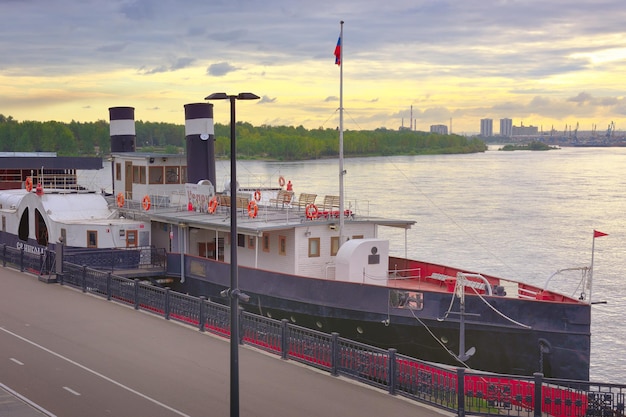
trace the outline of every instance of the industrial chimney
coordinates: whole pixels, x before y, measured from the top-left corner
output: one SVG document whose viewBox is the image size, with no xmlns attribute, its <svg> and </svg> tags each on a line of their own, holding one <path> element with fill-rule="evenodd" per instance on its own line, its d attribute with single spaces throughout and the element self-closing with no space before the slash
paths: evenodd
<svg viewBox="0 0 626 417">
<path fill-rule="evenodd" d="M 189 183 L 196 183 L 202 180 L 208 179 L 215 188 L 216 186 L 215 143 L 213 113 L 213 104 L 207 103 L 195 103 L 184 105 L 185 113 L 185 131 L 186 145 L 187 167 L 187 177 Z"/>
<path fill-rule="evenodd" d="M 136 142 L 135 124 L 134 117 L 134 107 L 109 107 L 110 123 L 111 151 L 113 153 L 135 152 Z"/>
</svg>

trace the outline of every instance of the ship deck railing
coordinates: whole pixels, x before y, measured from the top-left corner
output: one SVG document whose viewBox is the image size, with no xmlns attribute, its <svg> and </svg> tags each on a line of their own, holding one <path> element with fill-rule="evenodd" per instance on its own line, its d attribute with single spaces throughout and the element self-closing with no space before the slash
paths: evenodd
<svg viewBox="0 0 626 417">
<path fill-rule="evenodd" d="M 284 199 L 279 203 L 277 198 L 263 196 L 261 200 L 257 202 L 258 212 L 256 219 L 250 219 L 248 212 L 248 203 L 254 201 L 254 193 L 238 193 L 237 203 L 238 215 L 249 220 L 267 220 L 268 216 L 278 221 L 280 217 L 287 218 L 301 218 L 307 221 L 326 221 L 340 218 L 339 210 L 335 207 L 330 208 L 323 204 L 315 207 L 319 208 L 314 216 L 307 216 L 307 213 L 298 200 L 289 202 Z M 149 213 L 173 211 L 189 211 L 187 197 L 184 191 L 179 192 L 151 193 L 146 196 L 135 196 L 129 192 L 118 192 L 114 195 L 106 196 L 110 208 L 118 208 L 140 214 L 148 209 Z M 351 200 L 344 200 L 344 219 L 352 218 L 357 215 L 365 217 L 369 216 L 370 206 L 369 200 Z M 223 194 L 216 194 L 218 204 L 214 215 L 230 216 L 230 197 Z M 211 215 L 208 211 L 208 203 L 199 208 L 195 206 L 193 210 L 203 215 Z M 120 193 L 124 197 L 123 200 L 117 199 Z M 123 201 L 123 205 L 118 207 L 119 201 Z M 149 204 L 145 204 L 146 198 Z M 283 193 L 283 198 L 287 194 Z"/>
<path fill-rule="evenodd" d="M 78 183 L 76 173 L 66 173 L 62 174 L 56 173 L 45 173 L 34 172 L 31 176 L 33 187 L 34 190 L 39 183 L 45 189 L 71 190 L 82 191 L 86 189 Z"/>
<path fill-rule="evenodd" d="M 537 299 L 537 297 L 540 292 L 539 290 L 530 289 L 525 287 L 519 286 L 518 287 L 518 295 L 520 298 L 529 299 Z"/>
<path fill-rule="evenodd" d="M 421 280 L 421 268 L 413 268 L 411 269 L 394 269 L 388 271 L 388 278 L 392 280 L 405 280 L 414 279 Z"/>
</svg>

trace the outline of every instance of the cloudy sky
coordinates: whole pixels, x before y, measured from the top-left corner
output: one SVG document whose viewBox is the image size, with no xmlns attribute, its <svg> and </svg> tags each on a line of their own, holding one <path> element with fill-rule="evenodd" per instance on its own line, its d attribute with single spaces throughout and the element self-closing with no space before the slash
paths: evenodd
<svg viewBox="0 0 626 417">
<path fill-rule="evenodd" d="M 408 127 L 411 109 L 418 130 L 428 130 L 431 124 L 452 124 L 453 133 L 478 132 L 481 118 L 493 118 L 496 134 L 500 117 L 512 118 L 515 125 L 534 125 L 546 131 L 580 125 L 580 130 L 605 130 L 612 120 L 618 130 L 626 129 L 626 83 L 626 6 L 623 0 L 180 0 L 0 0 L 0 113 L 21 120 L 93 121 L 108 118 L 109 106 L 133 106 L 137 120 L 184 124 L 184 104 L 204 101 L 204 97 L 213 92 L 252 92 L 262 97 L 258 102 L 240 102 L 237 107 L 237 120 L 260 124 L 334 128 L 338 125 L 339 73 L 333 54 L 340 28 L 339 20 L 344 20 L 344 101 L 346 130 Z M 229 112 L 226 102 L 215 102 L 215 121 L 228 124 Z"/>
</svg>

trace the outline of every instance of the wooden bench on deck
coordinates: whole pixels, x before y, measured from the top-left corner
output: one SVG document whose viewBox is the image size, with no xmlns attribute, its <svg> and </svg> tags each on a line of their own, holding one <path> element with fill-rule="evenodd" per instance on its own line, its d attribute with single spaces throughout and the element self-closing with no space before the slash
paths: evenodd
<svg viewBox="0 0 626 417">
<path fill-rule="evenodd" d="M 339 210 L 340 202 L 340 196 L 328 195 L 327 194 L 324 198 L 323 204 L 318 207 L 320 211 L 320 212 L 331 211 L 335 208 Z"/>
<path fill-rule="evenodd" d="M 246 197 L 238 196 L 236 200 L 237 209 L 242 209 L 242 213 L 247 213 L 248 203 L 249 205 L 249 199 Z M 218 205 L 222 207 L 231 207 L 231 197 L 228 195 L 219 195 L 218 201 Z"/>
<path fill-rule="evenodd" d="M 327 218 L 332 217 L 339 218 L 340 196 L 330 195 L 326 195 L 322 204 L 319 207 L 318 205 L 319 213 L 317 217 L 323 217 Z M 344 216 L 349 217 L 353 214 L 350 210 L 344 210 Z"/>
<path fill-rule="evenodd" d="M 317 194 L 302 193 L 299 195 L 298 202 L 294 203 L 297 207 L 301 209 L 305 208 L 310 204 L 314 204 L 317 196 Z"/>
<path fill-rule="evenodd" d="M 277 195 L 276 198 L 270 199 L 270 205 L 280 206 L 283 207 L 290 204 L 292 199 L 293 199 L 294 191 L 279 190 Z"/>
</svg>

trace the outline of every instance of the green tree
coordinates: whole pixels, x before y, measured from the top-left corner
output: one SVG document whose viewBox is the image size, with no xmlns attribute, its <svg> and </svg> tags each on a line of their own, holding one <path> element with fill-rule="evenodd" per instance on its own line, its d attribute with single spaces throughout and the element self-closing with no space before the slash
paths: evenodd
<svg viewBox="0 0 626 417">
<path fill-rule="evenodd" d="M 0 115 L 0 150 L 7 152 L 14 151 L 39 151 L 56 152 L 60 155 L 107 155 L 110 151 L 109 123 L 102 120 L 84 123 L 73 121 L 68 124 L 57 122 L 16 121 L 10 116 Z M 272 126 L 264 125 L 256 127 L 247 122 L 237 122 L 236 129 L 238 158 L 266 158 L 278 160 L 302 160 L 339 156 L 339 133 L 337 129 L 306 129 L 302 126 Z M 486 151 L 486 145 L 477 138 L 468 138 L 457 135 L 442 135 L 428 132 L 400 131 L 378 129 L 371 131 L 358 131 L 348 130 L 344 132 L 344 156 L 402 155 L 481 152 Z M 135 125 L 137 150 L 156 152 L 175 153 L 186 146 L 183 125 L 137 121 Z M 218 157 L 230 157 L 230 125 L 215 124 L 214 128 L 215 138 L 215 152 Z"/>
</svg>

